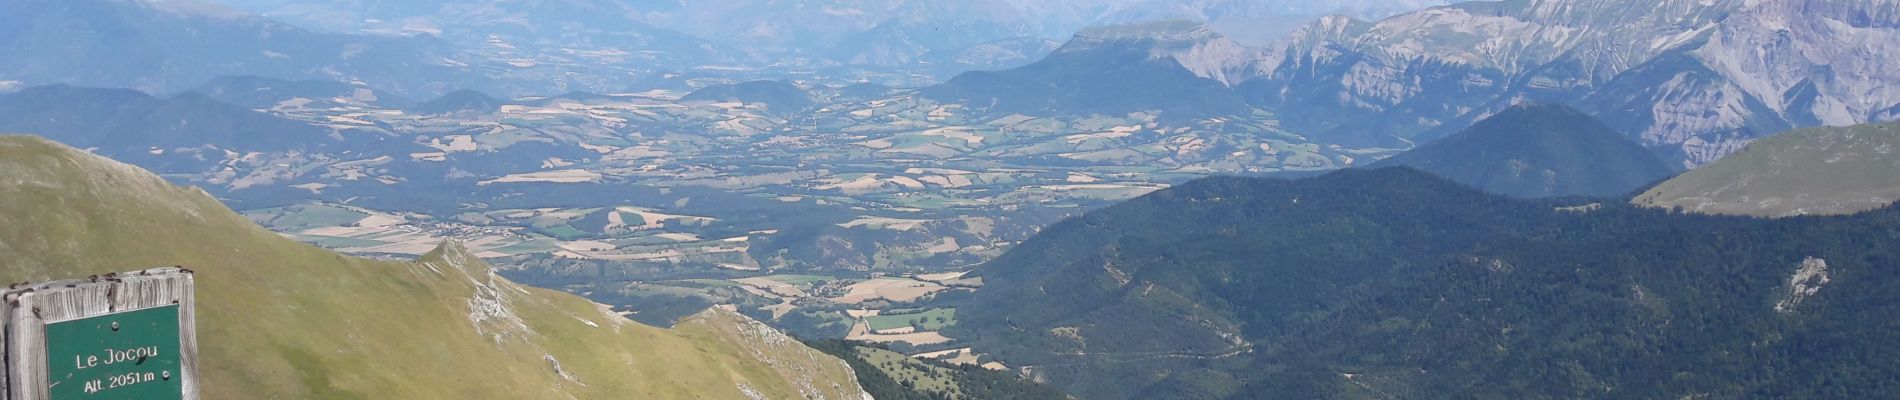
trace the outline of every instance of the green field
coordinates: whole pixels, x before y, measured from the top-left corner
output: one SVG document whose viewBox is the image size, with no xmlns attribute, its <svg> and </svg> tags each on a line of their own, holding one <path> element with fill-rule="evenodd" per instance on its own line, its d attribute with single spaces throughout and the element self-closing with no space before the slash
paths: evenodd
<svg viewBox="0 0 1900 400">
<path fill-rule="evenodd" d="M 558 239 L 567 240 L 578 239 L 592 234 L 568 225 L 558 225 L 541 229 L 542 232 Z"/>
<path fill-rule="evenodd" d="M 494 251 L 510 254 L 531 253 L 548 251 L 556 248 L 556 243 L 545 239 L 532 239 L 532 240 L 520 242 L 492 249 Z"/>
<path fill-rule="evenodd" d="M 712 279 L 687 279 L 678 281 L 664 282 L 661 283 L 677 283 L 683 285 L 689 285 L 701 287 L 740 287 L 744 285 L 724 280 Z"/>
<path fill-rule="evenodd" d="M 678 243 L 676 240 L 649 235 L 629 238 L 610 240 L 607 242 L 621 248 L 640 246 L 667 245 Z"/>
<path fill-rule="evenodd" d="M 899 382 L 920 391 L 943 393 L 959 393 L 960 389 L 957 385 L 950 370 L 922 362 L 893 351 L 868 347 L 855 348 L 866 361 Z"/>
<path fill-rule="evenodd" d="M 921 331 L 936 331 L 956 324 L 956 308 L 938 308 L 922 312 L 899 314 L 883 314 L 865 319 L 869 328 L 875 330 L 894 329 L 912 325 L 922 317 L 923 322 L 917 323 Z"/>
<path fill-rule="evenodd" d="M 373 240 L 343 237 L 319 237 L 313 243 L 320 247 L 329 248 L 342 248 L 369 247 L 383 245 L 388 243 Z"/>
</svg>

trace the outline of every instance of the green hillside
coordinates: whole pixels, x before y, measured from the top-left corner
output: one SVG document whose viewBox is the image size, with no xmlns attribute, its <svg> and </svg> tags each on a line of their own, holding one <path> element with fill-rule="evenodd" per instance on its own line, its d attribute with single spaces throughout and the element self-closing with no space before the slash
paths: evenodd
<svg viewBox="0 0 1900 400">
<path fill-rule="evenodd" d="M 1352 399 L 1433 398 L 1487 399 L 1880 398 L 1900 389 L 1900 245 L 1900 210 L 1888 209 L 1848 217 L 1763 219 L 1676 214 L 1615 203 L 1513 199 L 1484 193 L 1408 168 L 1343 171 L 1304 180 L 1213 178 L 1193 181 L 1056 224 L 974 271 L 986 285 L 956 307 L 958 323 L 943 333 L 1084 399 L 1207 398 Z"/>
<path fill-rule="evenodd" d="M 1563 105 L 1530 103 L 1514 106 L 1449 137 L 1375 163 L 1373 167 L 1409 166 L 1490 192 L 1514 197 L 1621 196 L 1672 175 L 1675 171 L 1652 152 L 1588 115 Z"/>
<path fill-rule="evenodd" d="M 1048 386 L 1026 380 L 1012 371 L 987 369 L 973 365 L 956 365 L 944 361 L 907 356 L 877 344 L 831 339 L 809 342 L 812 347 L 844 359 L 853 367 L 866 391 L 878 400 L 935 400 L 939 399 L 1004 400 L 1062 400 L 1070 397 Z"/>
<path fill-rule="evenodd" d="M 1795 130 L 1760 140 L 1716 162 L 1673 178 L 1636 197 L 1632 202 L 1642 206 L 1672 208 L 1701 213 L 1776 217 L 1798 215 L 1826 215 L 1849 214 L 1883 207 L 1900 198 L 1900 153 L 1894 150 L 1900 143 L 1900 122 L 1842 127 L 1829 127 Z"/>
<path fill-rule="evenodd" d="M 862 391 L 845 364 L 747 318 L 710 310 L 669 331 L 635 324 L 579 297 L 514 284 L 493 274 L 489 267 L 454 244 L 447 245 L 415 262 L 383 262 L 348 257 L 286 239 L 253 224 L 198 190 L 176 187 L 145 171 L 34 137 L 0 135 L 0 241 L 0 280 L 41 281 L 165 265 L 182 265 L 197 270 L 199 337 L 205 398 L 216 399 L 319 398 L 330 399 L 594 399 L 655 398 L 682 399 L 801 398 L 860 399 Z"/>
</svg>

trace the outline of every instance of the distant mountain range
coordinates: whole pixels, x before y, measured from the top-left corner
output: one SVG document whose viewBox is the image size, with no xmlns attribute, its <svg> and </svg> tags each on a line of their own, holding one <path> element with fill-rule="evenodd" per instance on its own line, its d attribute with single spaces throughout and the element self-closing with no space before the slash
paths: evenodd
<svg viewBox="0 0 1900 400">
<path fill-rule="evenodd" d="M 0 277 L 10 282 L 68 279 L 156 265 L 183 265 L 196 271 L 198 333 L 202 366 L 199 384 L 207 398 L 606 398 L 628 396 L 647 398 L 811 398 L 860 400 L 864 394 L 847 365 L 755 321 L 729 312 L 708 309 L 668 331 L 636 324 L 604 307 L 567 294 L 524 287 L 501 278 L 460 245 L 447 244 L 413 262 L 384 262 L 348 257 L 290 240 L 255 225 L 199 190 L 172 186 L 157 175 L 32 136 L 0 136 L 0 194 L 0 217 L 9 229 L 0 230 Z"/>
<path fill-rule="evenodd" d="M 1685 168 L 1710 162 L 1756 138 L 1797 127 L 1852 124 L 1900 118 L 1900 75 L 1879 52 L 1900 42 L 1900 1 L 1760 1 L 1517 0 L 1463 3 L 1421 10 L 1370 23 L 1346 17 L 1325 17 L 1268 46 L 1249 46 L 1191 23 L 1128 25 L 1087 30 L 1042 61 L 1012 70 L 967 73 L 925 94 L 980 106 L 1000 100 L 1027 103 L 1007 110 L 1038 109 L 1045 113 L 1117 113 L 1132 109 L 1179 109 L 1186 103 L 1208 115 L 1232 111 L 1236 95 L 1255 108 L 1271 111 L 1282 127 L 1320 141 L 1358 147 L 1407 147 L 1444 137 L 1517 103 L 1535 101 L 1573 104 Z M 1090 101 L 1126 103 L 1115 107 L 1074 109 Z M 1130 57 L 1080 57 L 1076 54 L 1124 54 Z M 1173 96 L 1142 97 L 1148 92 L 1171 92 Z M 1172 78 L 1188 73 L 1205 80 Z M 1223 85 L 1211 90 L 1207 79 Z M 1122 70 L 1130 76 L 1107 75 Z"/>
<path fill-rule="evenodd" d="M 222 75 L 245 74 L 292 80 L 321 79 L 379 88 L 400 97 L 428 98 L 461 88 L 511 95 L 585 90 L 605 93 L 658 85 L 690 90 L 708 83 L 628 82 L 625 75 L 710 68 L 739 76 L 781 74 L 912 84 L 976 69 L 926 93 L 927 97 L 1007 110 L 1062 114 L 1173 109 L 1192 117 L 1269 111 L 1280 127 L 1315 141 L 1357 147 L 1403 148 L 1450 135 L 1491 114 L 1526 100 L 1573 104 L 1684 167 L 1708 163 L 1761 136 L 1797 127 L 1864 123 L 1900 117 L 1900 77 L 1881 55 L 1900 42 L 1900 1 L 1526 0 L 1459 3 L 1363 22 L 1439 2 L 1219 0 L 1056 0 L 1033 2 L 877 2 L 818 0 L 779 2 L 436 1 L 393 4 L 347 0 L 235 1 L 235 6 L 294 22 L 296 26 L 192 0 L 149 2 L 138 0 L 14 1 L 0 28 L 1 81 L 17 87 L 58 82 L 175 93 Z M 1231 27 L 1273 25 L 1278 17 L 1306 19 L 1336 13 L 1269 41 Z M 1148 22 L 1180 17 L 1206 26 Z M 1131 23 L 1115 28 L 1089 27 L 1107 23 Z"/>
<path fill-rule="evenodd" d="M 1330 18 L 1290 37 L 1255 81 L 1241 85 L 1243 92 L 1278 111 L 1294 129 L 1349 141 L 1428 140 L 1454 132 L 1465 125 L 1525 99 L 1575 103 L 1620 130 L 1690 166 L 1712 161 L 1755 138 L 1794 127 L 1851 124 L 1894 118 L 1893 108 L 1900 103 L 1900 72 L 1884 54 L 1900 45 L 1900 1 L 1585 0 L 1516 0 L 1466 3 L 1414 12 L 1372 23 Z"/>
<path fill-rule="evenodd" d="M 1155 23 L 1084 30 L 1044 59 L 1022 67 L 1000 71 L 963 73 L 943 84 L 921 89 L 921 96 L 938 101 L 960 103 L 998 115 L 1017 113 L 1035 115 L 1124 115 L 1137 112 L 1159 112 L 1168 117 L 1192 117 L 1245 115 L 1250 111 L 1247 102 L 1215 78 L 1223 77 L 1222 62 L 1245 54 L 1246 49 L 1199 24 L 1181 21 Z M 1196 71 L 1189 66 L 1211 68 Z M 1197 62 L 1209 58 L 1217 59 L 1207 63 Z"/>
<path fill-rule="evenodd" d="M 1529 103 L 1512 107 L 1475 124 L 1461 132 L 1372 164 L 1371 168 L 1406 166 L 1434 174 L 1493 193 L 1516 197 L 1596 196 L 1602 197 L 1622 196 L 1673 175 L 1676 170 L 1647 149 L 1586 114 L 1562 105 Z"/>
<path fill-rule="evenodd" d="M 191 93 L 163 99 L 132 90 L 89 88 L 56 85 L 30 88 L 0 97 L 0 131 L 36 133 L 74 146 L 97 148 L 110 153 L 133 153 L 156 149 L 213 146 L 236 149 L 279 150 L 323 144 L 327 132 L 316 127 L 286 120 L 221 102 L 201 94 Z"/>
<path fill-rule="evenodd" d="M 1887 207 L 1900 197 L 1900 154 L 1894 151 L 1900 144 L 1900 123 L 1884 123 L 1845 127 L 1829 127 L 1805 129 L 1780 134 L 1754 142 L 1737 153 L 1664 182 L 1635 198 L 1634 204 L 1702 213 L 1773 217 L 1848 214 Z"/>
<path fill-rule="evenodd" d="M 762 80 L 710 86 L 696 90 L 682 97 L 681 101 L 699 101 L 756 103 L 779 112 L 790 113 L 806 110 L 817 104 L 810 93 L 790 82 Z"/>
<path fill-rule="evenodd" d="M 1900 363 L 1867 355 L 1894 352 L 1900 339 L 1887 322 L 1900 314 L 1893 263 L 1900 249 L 1890 245 L 1900 212 L 1890 208 L 1849 217 L 1777 220 L 1691 216 L 1610 203 L 1515 200 L 1484 193 L 1408 168 L 1342 171 L 1303 180 L 1212 178 L 1190 182 L 1053 225 L 975 271 L 986 285 L 958 307 L 959 323 L 945 332 L 1080 397 L 1095 399 L 1186 398 L 1490 398 L 1879 397 L 1888 390 L 1886 377 L 1900 375 Z"/>
<path fill-rule="evenodd" d="M 503 35 L 511 41 L 533 37 L 554 39 L 556 32 L 602 32 L 624 40 L 619 44 L 597 39 L 595 44 L 635 53 L 659 53 L 664 61 L 690 60 L 705 63 L 741 61 L 807 66 L 853 64 L 902 67 L 925 60 L 945 61 L 931 54 L 966 52 L 1001 42 L 1029 39 L 1060 40 L 1087 26 L 1179 19 L 1210 21 L 1248 39 L 1264 42 L 1285 33 L 1310 19 L 1334 13 L 1372 19 L 1439 4 L 1444 0 L 1409 0 L 1397 2 L 1354 0 L 1179 0 L 895 1 L 827 0 L 694 2 L 669 0 L 628 2 L 599 1 L 521 2 L 482 0 L 440 0 L 393 3 L 350 0 L 226 0 L 230 5 L 301 24 L 345 31 L 439 31 L 447 37 L 465 36 L 478 41 L 497 31 L 529 35 Z M 964 67 L 994 67 L 998 64 L 972 59 Z"/>
<path fill-rule="evenodd" d="M 468 112 L 487 113 L 498 111 L 506 102 L 476 90 L 464 89 L 451 92 L 435 99 L 420 103 L 408 108 L 409 111 L 427 115 L 445 114 L 468 111 Z"/>
<path fill-rule="evenodd" d="M 223 102 L 254 109 L 265 109 L 288 105 L 311 107 L 350 105 L 363 105 L 390 108 L 403 108 L 412 104 L 409 99 L 381 89 L 360 85 L 327 80 L 308 80 L 296 81 L 251 75 L 217 77 L 191 91 L 196 92 Z"/>
<path fill-rule="evenodd" d="M 425 93 L 450 87 L 453 82 L 480 82 L 451 44 L 428 36 L 375 36 L 318 32 L 191 0 L 153 2 L 138 0 L 5 0 L 0 5 L 10 11 L 0 16 L 0 52 L 9 55 L 0 61 L 0 81 L 19 81 L 29 85 L 64 83 L 77 85 L 132 88 L 155 93 L 167 93 L 191 88 L 223 75 L 261 75 L 287 79 L 317 79 L 348 82 L 361 81 L 406 93 Z"/>
<path fill-rule="evenodd" d="M 0 132 L 30 133 L 169 173 L 197 172 L 210 173 L 240 165 L 259 166 L 274 157 L 309 157 L 348 156 L 370 157 L 374 154 L 396 154 L 425 147 L 398 138 L 359 129 L 320 126 L 230 104 L 195 91 L 162 98 L 131 90 L 50 85 L 29 88 L 0 96 Z M 276 95 L 251 94 L 243 96 L 220 90 L 221 96 L 256 102 Z"/>
<path fill-rule="evenodd" d="M 1430 7 L 1461 2 L 1465 0 L 1193 0 L 1187 1 L 1151 0 L 1131 2 L 1114 12 L 1100 24 L 1120 24 L 1170 20 L 1186 20 L 1203 22 L 1225 35 L 1248 45 L 1266 45 L 1308 24 L 1313 20 L 1327 16 L 1342 16 L 1363 20 L 1374 20 Z"/>
</svg>

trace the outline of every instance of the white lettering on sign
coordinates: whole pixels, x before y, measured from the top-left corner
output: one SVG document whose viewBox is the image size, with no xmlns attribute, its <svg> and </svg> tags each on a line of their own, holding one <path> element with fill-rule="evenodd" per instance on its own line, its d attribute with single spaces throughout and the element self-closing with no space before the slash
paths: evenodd
<svg viewBox="0 0 1900 400">
<path fill-rule="evenodd" d="M 126 362 L 139 362 L 148 357 L 158 356 L 158 346 L 145 346 L 128 349 L 117 349 L 107 348 L 102 351 L 103 358 L 96 355 L 89 355 L 82 357 L 78 355 L 74 356 L 76 369 L 85 369 L 103 364 L 108 365 Z"/>
<path fill-rule="evenodd" d="M 108 376 L 106 380 L 102 380 L 96 379 L 85 382 L 83 389 L 88 394 L 132 385 L 140 383 L 155 381 L 159 379 L 159 375 L 151 372 L 135 373 L 130 373 Z"/>
</svg>

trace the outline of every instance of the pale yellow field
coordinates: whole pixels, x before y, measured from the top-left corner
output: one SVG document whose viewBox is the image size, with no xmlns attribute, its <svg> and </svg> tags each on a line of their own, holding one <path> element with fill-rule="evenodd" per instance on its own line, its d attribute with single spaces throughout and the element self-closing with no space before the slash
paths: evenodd
<svg viewBox="0 0 1900 400">
<path fill-rule="evenodd" d="M 483 185 L 498 183 L 536 182 L 571 183 L 594 182 L 600 180 L 602 175 L 596 172 L 578 169 L 568 169 L 570 170 L 545 171 L 507 175 L 499 178 L 479 182 L 478 184 Z"/>
<path fill-rule="evenodd" d="M 882 299 L 899 302 L 911 301 L 933 293 L 947 289 L 944 285 L 904 278 L 880 278 L 857 283 L 848 287 L 848 293 L 844 296 L 833 298 L 832 301 L 847 304 L 855 304 L 878 299 Z"/>
<path fill-rule="evenodd" d="M 934 359 L 957 365 L 978 365 L 979 357 L 971 348 L 966 347 L 955 349 L 922 353 L 911 355 L 912 358 L 927 359 Z M 1000 371 L 1007 370 L 1007 365 L 993 361 L 988 363 L 984 363 L 980 365 L 983 368 L 991 370 Z"/>
<path fill-rule="evenodd" d="M 937 332 L 922 332 L 899 334 L 878 334 L 870 332 L 865 322 L 859 321 L 852 328 L 846 339 L 882 343 L 903 342 L 918 345 L 945 343 L 954 340 Z"/>
</svg>

